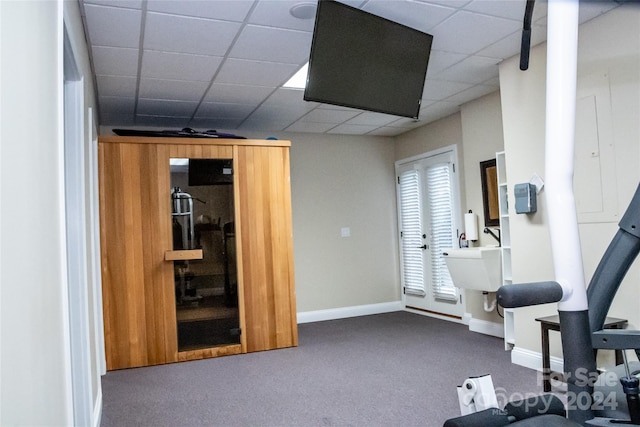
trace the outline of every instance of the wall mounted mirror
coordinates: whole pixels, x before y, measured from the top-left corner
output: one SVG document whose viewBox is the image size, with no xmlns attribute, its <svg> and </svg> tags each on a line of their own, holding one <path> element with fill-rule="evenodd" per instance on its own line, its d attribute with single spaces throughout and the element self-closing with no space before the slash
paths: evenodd
<svg viewBox="0 0 640 427">
<path fill-rule="evenodd" d="M 485 227 L 495 227 L 499 226 L 498 186 L 497 177 L 496 159 L 489 160 L 480 162 L 480 167 L 482 188 L 484 219 L 484 223 Z"/>
</svg>

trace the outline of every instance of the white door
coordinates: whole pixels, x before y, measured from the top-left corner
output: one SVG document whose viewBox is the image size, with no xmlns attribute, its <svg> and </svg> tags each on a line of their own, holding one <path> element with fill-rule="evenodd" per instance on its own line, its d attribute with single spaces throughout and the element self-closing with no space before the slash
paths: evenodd
<svg viewBox="0 0 640 427">
<path fill-rule="evenodd" d="M 458 180 L 456 166 L 457 154 L 454 146 L 438 152 L 420 157 L 397 162 L 396 167 L 397 172 L 400 251 L 403 299 L 405 307 L 453 317 L 461 318 L 463 311 L 460 292 L 453 284 L 442 254 L 445 249 L 458 246 L 459 225 L 460 219 Z"/>
</svg>

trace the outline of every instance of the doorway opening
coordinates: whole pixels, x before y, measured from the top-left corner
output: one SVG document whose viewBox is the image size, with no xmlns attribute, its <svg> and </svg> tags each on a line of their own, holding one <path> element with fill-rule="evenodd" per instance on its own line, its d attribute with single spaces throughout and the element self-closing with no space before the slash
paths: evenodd
<svg viewBox="0 0 640 427">
<path fill-rule="evenodd" d="M 462 294 L 453 284 L 442 254 L 448 248 L 457 247 L 460 230 L 460 209 L 458 175 L 456 168 L 457 160 L 457 151 L 455 145 L 396 162 L 399 240 L 403 304 L 406 308 L 459 320 L 463 315 Z"/>
</svg>

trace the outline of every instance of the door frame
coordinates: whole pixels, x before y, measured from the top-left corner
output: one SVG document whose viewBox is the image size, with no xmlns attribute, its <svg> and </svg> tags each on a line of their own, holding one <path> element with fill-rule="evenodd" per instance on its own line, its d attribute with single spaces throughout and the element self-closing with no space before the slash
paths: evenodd
<svg viewBox="0 0 640 427">
<path fill-rule="evenodd" d="M 398 252 L 400 268 L 400 290 L 403 309 L 410 312 L 429 316 L 459 323 L 464 323 L 465 309 L 464 291 L 460 289 L 458 306 L 460 307 L 460 314 L 447 314 L 425 309 L 418 309 L 407 306 L 406 295 L 403 291 L 404 285 L 404 279 L 402 274 L 403 264 L 401 229 L 401 204 L 399 199 L 400 195 L 397 191 L 396 198 L 398 237 Z M 450 153 L 454 162 L 454 168 L 459 167 L 459 158 L 457 144 L 453 144 L 396 161 L 395 166 L 396 180 L 399 175 L 399 169 L 405 166 L 426 160 L 441 155 Z M 457 234 L 459 235 L 461 231 L 462 219 L 459 168 L 454 170 L 452 180 L 454 204 L 453 213 L 458 229 Z M 427 296 L 428 298 L 430 289 L 426 289 Z"/>
<path fill-rule="evenodd" d="M 68 310 L 71 368 L 71 377 L 74 425 L 91 425 L 95 416 L 92 404 L 92 375 L 90 342 L 91 338 L 89 329 L 90 319 L 87 283 L 89 282 L 87 267 L 88 260 L 86 243 L 87 239 L 86 195 L 85 182 L 84 118 L 84 81 L 78 69 L 76 58 L 72 49 L 66 26 L 63 24 L 63 61 L 64 161 L 65 219 L 66 267 L 68 287 Z"/>
</svg>

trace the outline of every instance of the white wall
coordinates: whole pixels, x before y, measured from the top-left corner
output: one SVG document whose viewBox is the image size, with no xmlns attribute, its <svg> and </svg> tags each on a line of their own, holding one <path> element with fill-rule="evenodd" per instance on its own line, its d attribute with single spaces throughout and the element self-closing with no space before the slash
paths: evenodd
<svg viewBox="0 0 640 427">
<path fill-rule="evenodd" d="M 461 119 L 460 113 L 457 113 L 400 135 L 395 138 L 395 160 L 400 160 L 405 159 L 454 144 L 458 144 L 460 149 L 463 141 Z M 459 185 L 463 186 L 462 177 Z M 464 159 L 458 159 L 462 162 Z"/>
<path fill-rule="evenodd" d="M 291 168 L 295 266 L 298 311 L 303 312 L 327 309 L 399 301 L 400 295 L 395 198 L 394 146 L 390 138 L 374 137 L 313 135 L 292 135 Z M 351 237 L 341 237 L 341 230 L 344 226 L 350 229 Z"/>
<path fill-rule="evenodd" d="M 462 214 L 470 209 L 478 214 L 479 230 L 483 230 L 484 220 L 479 162 L 495 158 L 495 153 L 503 150 L 502 120 L 500 94 L 496 92 L 460 106 L 462 111 L 396 137 L 396 160 L 407 158 L 453 144 L 458 146 L 459 159 Z M 475 319 L 497 323 L 502 323 L 501 317 L 494 311 L 488 313 L 484 311 L 482 293 L 475 291 L 465 291 L 465 311 Z M 498 244 L 493 238 L 481 232 L 476 245 L 481 246 Z"/>
<path fill-rule="evenodd" d="M 63 195 L 62 131 L 61 127 L 62 101 L 62 4 L 57 2 L 29 2 L 0 2 L 0 53 L 2 73 L 1 80 L 0 129 L 2 153 L 0 160 L 0 235 L 0 335 L 2 342 L 0 355 L 1 425 L 71 425 L 70 363 L 67 318 L 63 221 L 62 215 Z"/>
<path fill-rule="evenodd" d="M 488 234 L 483 234 L 484 224 L 484 212 L 480 171 L 480 161 L 495 159 L 496 152 L 503 150 L 502 113 L 499 92 L 495 92 L 461 106 L 461 120 L 463 141 L 462 148 L 464 163 L 464 180 L 466 189 L 462 205 L 465 206 L 463 213 L 471 210 L 478 215 L 479 238 L 474 246 L 493 246 L 499 243 Z M 502 320 L 495 310 L 488 312 L 484 311 L 484 303 L 481 291 L 465 290 L 467 312 L 471 314 L 473 318 L 502 324 Z M 493 293 L 490 297 L 491 302 L 495 296 Z M 494 230 L 499 227 L 489 227 Z"/>
<path fill-rule="evenodd" d="M 97 176 L 97 163 L 95 168 L 90 167 L 92 162 L 91 153 L 97 154 L 97 143 L 94 139 L 97 126 L 97 113 L 94 84 L 79 5 L 77 1 L 63 1 L 63 17 L 69 40 L 78 71 L 82 78 L 82 83 L 84 94 L 84 137 L 85 188 L 86 237 L 87 235 L 86 248 L 87 252 L 86 269 L 87 305 L 89 341 L 87 344 L 90 351 L 89 357 L 90 401 L 88 405 L 92 411 L 90 418 L 95 425 L 100 421 L 102 400 L 101 382 L 100 375 L 105 373 L 106 365 L 104 358 L 104 345 L 101 298 L 101 275 L 99 245 L 94 245 L 94 240 L 99 240 L 98 227 L 98 217 L 90 217 L 94 211 L 91 202 L 97 203 L 95 191 Z"/>
<path fill-rule="evenodd" d="M 638 124 L 640 109 L 640 40 L 637 35 L 640 22 L 640 6 L 628 4 L 581 26 L 579 35 L 578 82 L 579 95 L 592 95 L 598 105 L 597 130 L 600 145 L 588 151 L 583 147 L 576 150 L 587 151 L 587 155 L 577 159 L 574 185 L 578 204 L 582 206 L 600 206 L 591 213 L 583 209 L 579 217 L 585 276 L 590 278 L 601 256 L 617 228 L 617 224 L 640 179 L 639 167 L 640 131 Z M 500 72 L 505 146 L 510 195 L 513 196 L 513 184 L 528 181 L 534 171 L 544 178 L 544 134 L 546 45 L 532 48 L 529 71 L 523 72 L 518 69 L 518 58 L 512 58 L 500 64 Z M 551 261 L 544 189 L 538 200 L 538 213 L 531 215 L 511 215 L 512 262 L 514 283 L 553 279 L 553 266 Z M 628 273 L 610 311 L 610 316 L 629 319 L 631 328 L 637 329 L 640 324 L 640 289 L 639 270 L 637 262 Z M 540 352 L 540 339 L 534 331 L 540 330 L 535 317 L 553 314 L 557 308 L 551 304 L 516 310 L 515 320 L 516 354 L 519 350 Z M 552 344 L 552 355 L 562 356 L 557 338 Z M 598 359 L 601 364 L 612 361 L 611 355 L 603 355 Z M 579 130 L 594 124 L 577 121 Z"/>
<path fill-rule="evenodd" d="M 0 379 L 0 425 L 24 425 L 57 426 L 74 425 L 69 330 L 69 300 L 66 270 L 66 241 L 64 211 L 63 52 L 63 22 L 65 23 L 80 73 L 90 77 L 88 58 L 78 2 L 46 1 L 24 2 L 0 2 L 0 148 L 0 236 Z M 91 409 L 90 421 L 98 426 L 101 406 L 97 337 L 92 334 L 90 340 L 90 389 L 81 397 Z M 95 107 L 92 78 L 84 79 L 85 107 Z M 88 300 L 91 321 L 95 321 L 93 307 Z M 90 123 L 88 111 L 84 111 L 86 123 Z"/>
</svg>

